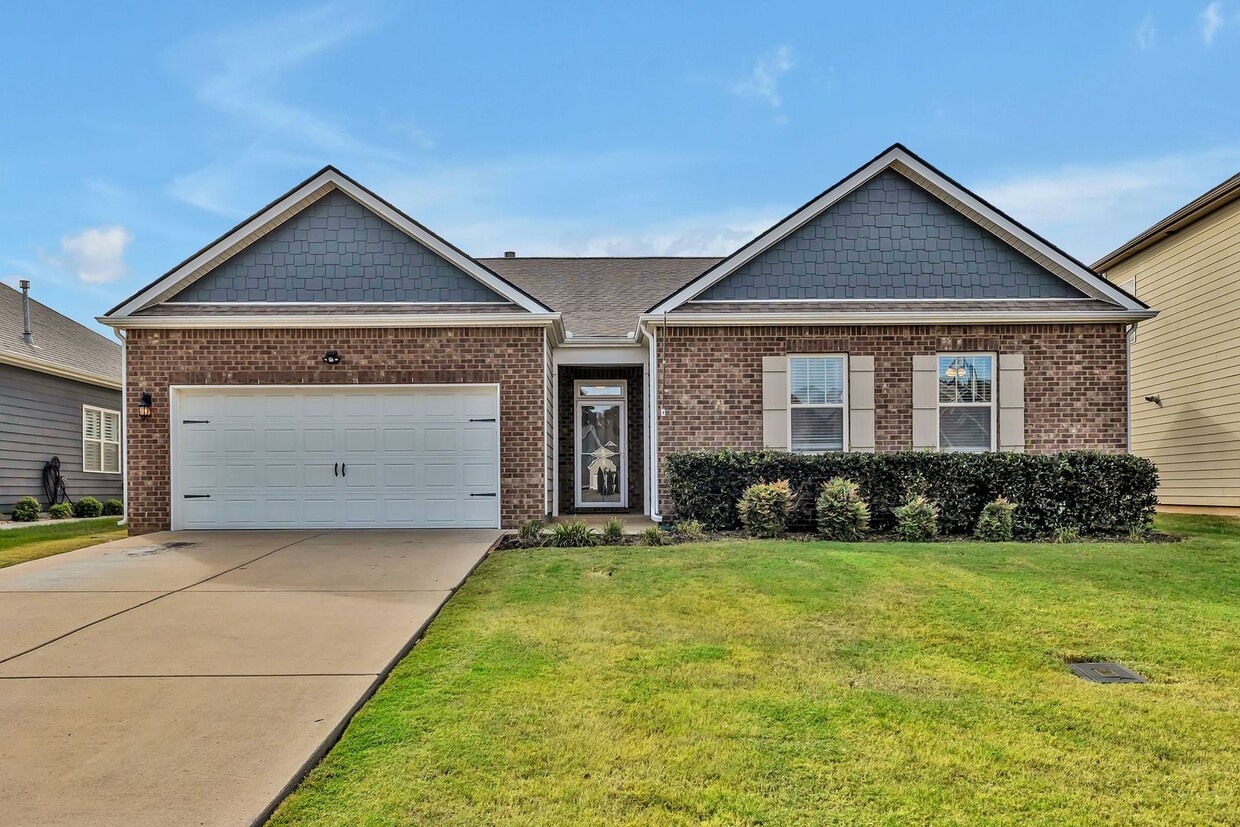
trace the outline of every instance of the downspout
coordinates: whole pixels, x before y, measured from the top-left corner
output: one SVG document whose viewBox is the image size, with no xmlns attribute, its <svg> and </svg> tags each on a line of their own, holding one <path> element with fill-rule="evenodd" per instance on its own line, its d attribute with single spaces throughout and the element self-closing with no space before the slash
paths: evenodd
<svg viewBox="0 0 1240 827">
<path fill-rule="evenodd" d="M 649 387 L 648 398 L 652 401 L 647 406 L 650 440 L 649 488 L 651 499 L 651 511 L 650 518 L 657 523 L 661 523 L 663 518 L 659 506 L 659 455 L 658 426 L 659 416 L 662 409 L 662 401 L 659 394 L 658 351 L 657 335 L 654 328 L 647 327 L 646 332 L 651 340 L 648 354 L 649 366 L 648 377 Z"/>
<path fill-rule="evenodd" d="M 120 342 L 122 347 L 121 386 L 122 399 L 121 404 L 122 429 L 121 452 L 122 476 L 122 500 L 124 504 L 123 515 L 117 525 L 128 526 L 128 506 L 130 498 L 128 475 L 127 447 L 129 439 L 128 413 L 127 356 L 127 338 L 123 330 L 113 327 L 113 333 Z"/>
<path fill-rule="evenodd" d="M 1134 322 L 1126 329 L 1126 383 L 1127 453 L 1131 455 L 1133 446 L 1132 425 L 1132 346 L 1138 325 Z"/>
</svg>

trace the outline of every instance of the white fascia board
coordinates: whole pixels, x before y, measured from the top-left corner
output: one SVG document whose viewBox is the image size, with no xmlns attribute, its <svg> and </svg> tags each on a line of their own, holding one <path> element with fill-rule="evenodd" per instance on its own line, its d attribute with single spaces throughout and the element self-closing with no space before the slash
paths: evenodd
<svg viewBox="0 0 1240 827">
<path fill-rule="evenodd" d="M 1032 249 L 1049 262 L 1060 277 L 1088 293 L 1116 304 L 1126 311 L 1144 311 L 1141 306 L 1111 284 L 1003 215 L 913 156 L 897 145 L 881 155 L 755 239 L 702 276 L 694 280 L 652 310 L 651 314 L 670 312 L 721 281 L 887 168 L 893 168 L 920 185 L 929 187 L 934 194 L 949 201 L 955 201 L 965 208 L 965 216 L 976 221 L 975 215 L 984 219 L 982 223 L 1017 246 Z"/>
<path fill-rule="evenodd" d="M 780 313 L 681 313 L 666 317 L 662 314 L 646 314 L 641 317 L 642 325 L 710 326 L 812 325 L 821 326 L 846 325 L 972 324 L 1069 324 L 1099 322 L 1133 323 L 1155 317 L 1157 310 L 1125 310 L 1117 307 L 1114 311 L 976 311 L 938 312 L 931 310 L 919 312 L 886 312 Z"/>
<path fill-rule="evenodd" d="M 425 327 L 551 327 L 562 339 L 562 322 L 558 313 L 522 313 L 500 314 L 437 314 L 417 315 L 405 313 L 393 314 L 300 314 L 173 316 L 105 316 L 97 317 L 98 323 L 121 330 L 147 328 L 170 329 L 184 328 L 207 329 L 317 328 Z"/>
<path fill-rule="evenodd" d="M 445 242 L 333 169 L 326 169 L 241 225 L 136 295 L 109 315 L 123 317 L 156 303 L 163 297 L 175 294 L 206 273 L 213 265 L 256 240 L 334 189 L 340 190 L 497 293 L 531 313 L 545 313 L 551 310 L 519 291 L 482 265 Z"/>
<path fill-rule="evenodd" d="M 563 344 L 554 347 L 552 353 L 553 362 L 556 366 L 565 365 L 644 365 L 647 360 L 648 348 L 644 345 L 635 345 L 631 341 L 625 346 L 582 346 Z"/>
<path fill-rule="evenodd" d="M 0 353 L 0 363 L 30 370 L 41 373 L 110 389 L 119 390 L 123 387 L 120 379 L 105 376 L 75 369 L 70 367 L 40 359 L 20 356 L 7 353 Z"/>
</svg>

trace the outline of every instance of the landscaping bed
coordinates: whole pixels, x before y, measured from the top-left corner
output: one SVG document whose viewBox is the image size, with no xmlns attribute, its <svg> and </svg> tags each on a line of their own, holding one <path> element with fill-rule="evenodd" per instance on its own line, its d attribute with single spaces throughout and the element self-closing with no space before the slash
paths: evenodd
<svg viewBox="0 0 1240 827">
<path fill-rule="evenodd" d="M 13 528 L 0 531 L 0 568 L 86 547 L 100 543 L 120 539 L 126 536 L 126 530 L 118 525 L 119 517 L 112 516 L 99 518 L 29 523 L 19 528 Z"/>
</svg>

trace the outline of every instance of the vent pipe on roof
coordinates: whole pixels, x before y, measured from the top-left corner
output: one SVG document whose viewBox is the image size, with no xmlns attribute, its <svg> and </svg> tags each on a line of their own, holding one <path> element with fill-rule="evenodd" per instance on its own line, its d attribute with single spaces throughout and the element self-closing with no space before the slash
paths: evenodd
<svg viewBox="0 0 1240 827">
<path fill-rule="evenodd" d="M 29 345 L 33 345 L 33 339 L 30 327 L 29 292 L 30 282 L 26 279 L 22 279 L 19 283 L 23 296 L 23 333 L 22 338 L 25 343 Z"/>
<path fill-rule="evenodd" d="M 504 258 L 516 258 L 516 252 L 514 251 L 504 251 Z"/>
</svg>

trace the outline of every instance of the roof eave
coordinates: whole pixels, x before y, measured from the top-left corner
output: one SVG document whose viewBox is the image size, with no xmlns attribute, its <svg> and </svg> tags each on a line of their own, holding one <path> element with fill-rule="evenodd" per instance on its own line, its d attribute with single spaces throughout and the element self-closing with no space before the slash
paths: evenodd
<svg viewBox="0 0 1240 827">
<path fill-rule="evenodd" d="M 0 363 L 34 371 L 66 379 L 116 390 L 120 390 L 122 386 L 120 378 L 108 376 L 78 369 L 57 363 L 7 352 L 0 352 Z"/>
<path fill-rule="evenodd" d="M 242 315 L 233 316 L 218 314 L 199 316 L 97 316 L 98 323 L 117 329 L 244 329 L 402 327 L 415 328 L 448 327 L 549 327 L 555 329 L 559 337 L 564 338 L 561 313 L 520 313 L 486 314 L 351 314 L 345 313 Z"/>
<path fill-rule="evenodd" d="M 1135 323 L 1156 317 L 1157 310 L 1126 310 L 1117 308 L 1113 311 L 913 311 L 879 312 L 870 311 L 812 312 L 708 313 L 704 312 L 643 314 L 640 318 L 642 326 L 750 326 L 773 325 L 900 325 L 923 324 L 1034 324 Z"/>
</svg>

